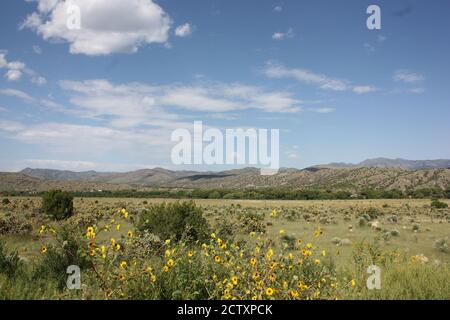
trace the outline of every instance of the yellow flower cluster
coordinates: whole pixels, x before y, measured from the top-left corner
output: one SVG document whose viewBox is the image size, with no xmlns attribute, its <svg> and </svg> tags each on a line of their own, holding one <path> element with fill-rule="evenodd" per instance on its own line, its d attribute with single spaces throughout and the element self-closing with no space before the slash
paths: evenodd
<svg viewBox="0 0 450 320">
<path fill-rule="evenodd" d="M 216 266 L 212 279 L 215 283 L 215 288 L 222 299 L 269 299 L 273 298 L 280 299 L 318 299 L 324 296 L 338 298 L 337 285 L 337 279 L 331 274 L 318 257 L 319 256 L 326 257 L 326 250 L 316 251 L 312 243 L 302 246 L 302 241 L 298 241 L 294 251 L 283 250 L 277 253 L 267 239 L 258 238 L 258 243 L 253 247 L 241 247 L 235 243 L 229 244 L 212 233 L 210 244 L 203 244 L 203 256 L 212 258 Z M 227 277 L 221 278 L 216 275 L 220 273 L 230 275 Z M 316 230 L 315 235 L 321 231 Z"/>
</svg>

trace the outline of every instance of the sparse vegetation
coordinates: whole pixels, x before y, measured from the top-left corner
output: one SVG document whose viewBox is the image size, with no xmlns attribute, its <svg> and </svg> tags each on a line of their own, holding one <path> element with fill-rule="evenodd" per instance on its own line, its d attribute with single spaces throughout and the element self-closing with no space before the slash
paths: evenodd
<svg viewBox="0 0 450 320">
<path fill-rule="evenodd" d="M 23 217 L 32 227 L 33 231 L 19 240 L 14 234 L 6 233 L 0 236 L 3 243 L 0 256 L 0 299 L 253 299 L 449 299 L 448 279 L 450 258 L 448 251 L 448 208 L 424 211 L 429 205 L 429 200 L 278 201 L 200 200 L 193 202 L 182 202 L 165 199 L 122 199 L 74 199 L 74 205 L 78 213 L 66 220 L 54 220 L 39 213 L 41 199 L 35 198 L 13 198 L 14 207 L 5 206 L 0 213 L 7 218 L 14 216 Z M 382 290 L 366 289 L 367 267 L 374 263 L 382 269 Z M 67 290 L 67 265 L 79 265 L 82 271 L 82 290 Z M 365 221 L 365 228 L 357 227 L 360 219 Z M 413 233 L 416 225 L 421 227 Z"/>
</svg>

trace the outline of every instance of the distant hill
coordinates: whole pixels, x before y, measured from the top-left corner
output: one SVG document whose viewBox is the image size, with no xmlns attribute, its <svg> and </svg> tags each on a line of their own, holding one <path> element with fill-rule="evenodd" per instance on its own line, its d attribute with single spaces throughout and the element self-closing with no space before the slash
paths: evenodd
<svg viewBox="0 0 450 320">
<path fill-rule="evenodd" d="M 318 166 L 302 169 L 283 168 L 274 176 L 262 176 L 258 168 L 248 168 L 214 172 L 174 171 L 160 168 L 146 169 L 123 173 L 99 173 L 94 171 L 80 172 L 34 169 L 26 169 L 18 173 L 0 173 L 0 191 L 40 191 L 55 188 L 78 191 L 95 190 L 120 190 L 134 189 L 143 190 L 156 187 L 173 188 L 225 188 L 230 189 L 245 188 L 279 187 L 310 188 L 356 191 L 367 188 L 400 189 L 416 189 L 433 187 L 448 188 L 450 184 L 450 169 L 425 169 L 415 170 L 400 168 L 380 167 L 389 163 L 376 162 L 379 167 L 351 166 L 332 167 Z M 375 162 L 368 162 L 371 166 Z"/>
<path fill-rule="evenodd" d="M 450 160 L 446 159 L 430 160 L 408 160 L 397 158 L 399 159 L 379 158 L 365 160 L 357 164 L 341 163 L 332 163 L 325 165 L 314 166 L 316 167 L 335 168 L 356 168 L 360 167 L 375 168 L 400 168 L 408 170 L 436 169 L 446 169 L 450 168 Z"/>
<path fill-rule="evenodd" d="M 33 177 L 20 173 L 0 173 L 0 191 L 14 191 L 37 192 L 46 191 L 52 189 L 58 189 L 70 191 L 87 191 L 110 190 L 112 191 L 117 190 L 129 190 L 133 188 L 125 184 L 109 184 L 100 182 L 76 181 L 50 180 L 46 180 L 39 178 Z"/>
</svg>

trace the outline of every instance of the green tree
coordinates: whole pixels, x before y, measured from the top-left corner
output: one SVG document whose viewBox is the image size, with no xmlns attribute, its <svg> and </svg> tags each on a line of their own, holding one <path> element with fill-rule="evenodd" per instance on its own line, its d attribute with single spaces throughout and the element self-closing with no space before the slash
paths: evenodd
<svg viewBox="0 0 450 320">
<path fill-rule="evenodd" d="M 51 190 L 42 194 L 42 211 L 49 216 L 54 220 L 61 220 L 66 219 L 73 215 L 73 196 L 69 193 L 64 191 L 58 190 Z"/>
<path fill-rule="evenodd" d="M 206 220 L 203 216 L 202 208 L 196 206 L 192 200 L 187 202 L 182 202 L 155 204 L 146 209 L 141 212 L 138 223 L 138 229 L 141 231 L 147 231 L 156 235 L 163 239 L 172 239 L 177 241 L 183 238 L 194 241 L 199 240 L 205 240 L 208 235 L 208 226 Z"/>
</svg>

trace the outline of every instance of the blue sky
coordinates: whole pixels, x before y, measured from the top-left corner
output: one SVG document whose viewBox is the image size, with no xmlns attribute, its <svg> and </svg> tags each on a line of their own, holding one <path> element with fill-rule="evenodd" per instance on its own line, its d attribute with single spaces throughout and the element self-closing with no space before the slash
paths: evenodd
<svg viewBox="0 0 450 320">
<path fill-rule="evenodd" d="M 374 157 L 418 159 L 450 158 L 450 62 L 450 2 L 445 0 L 373 1 L 351 0 L 286 1 L 250 0 L 205 1 L 131 0 L 125 5 L 119 0 L 72 0 L 81 12 L 81 30 L 69 30 L 65 24 L 67 17 L 66 4 L 57 0 L 8 0 L 0 2 L 0 171 L 14 171 L 29 167 L 77 170 L 124 171 L 145 167 L 161 166 L 176 169 L 218 170 L 231 168 L 227 166 L 174 166 L 170 161 L 171 133 L 174 129 L 192 126 L 194 120 L 201 120 L 205 125 L 222 129 L 238 127 L 280 129 L 280 166 L 302 168 L 312 164 L 335 162 L 357 162 Z M 367 7 L 376 3 L 381 9 L 381 30 L 370 30 L 366 27 Z"/>
</svg>

